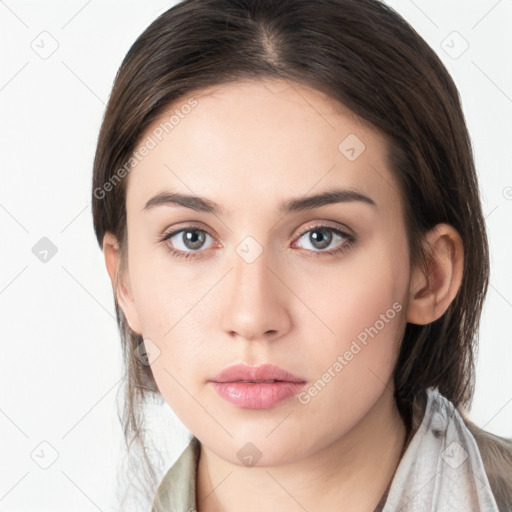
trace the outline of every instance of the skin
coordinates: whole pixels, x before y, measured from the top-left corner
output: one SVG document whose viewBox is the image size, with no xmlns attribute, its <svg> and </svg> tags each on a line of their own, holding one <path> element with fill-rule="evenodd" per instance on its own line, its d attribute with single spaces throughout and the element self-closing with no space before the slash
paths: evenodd
<svg viewBox="0 0 512 512">
<path fill-rule="evenodd" d="M 460 235 L 449 225 L 439 224 L 424 240 L 433 257 L 429 276 L 410 264 L 403 211 L 397 182 L 386 162 L 386 141 L 382 134 L 315 89 L 282 81 L 249 81 L 207 89 L 193 95 L 199 104 L 129 173 L 127 187 L 128 260 L 118 282 L 120 255 L 116 238 L 108 232 L 103 245 L 107 269 L 130 328 L 158 347 L 159 355 L 150 365 L 161 394 L 183 423 L 202 443 L 197 480 L 196 498 L 200 512 L 337 510 L 342 502 L 344 511 L 373 511 L 393 476 L 403 450 L 406 431 L 393 399 L 393 371 L 406 322 L 426 324 L 441 316 L 455 296 L 462 277 L 463 256 Z M 305 379 L 308 390 L 366 328 L 372 326 L 396 303 L 402 308 L 306 405 L 293 397 L 267 410 L 240 409 L 219 397 L 207 380 L 229 365 L 273 363 Z M 281 201 L 322 192 L 335 187 L 356 189 L 373 199 L 375 206 L 356 201 L 325 205 L 309 211 L 281 214 L 276 210 Z M 173 205 L 162 205 L 143 211 L 146 202 L 161 191 L 170 190 L 209 198 L 227 211 L 222 216 Z M 186 246 L 180 233 L 162 244 L 158 239 L 175 229 L 191 226 L 209 233 L 198 250 Z M 346 238 L 334 236 L 326 249 L 309 237 L 318 225 L 346 231 L 357 239 L 350 247 Z M 337 147 L 351 133 L 365 144 L 365 150 L 352 162 Z M 253 467 L 242 464 L 236 454 L 250 440 L 262 455 Z M 235 249 L 249 235 L 262 253 L 250 264 Z M 178 259 L 165 248 L 173 244 L 176 250 L 195 252 L 197 258 Z M 332 256 L 324 252 L 345 245 L 346 250 Z M 146 136 L 169 114 L 147 129 Z M 168 108 L 171 113 L 187 100 Z"/>
</svg>

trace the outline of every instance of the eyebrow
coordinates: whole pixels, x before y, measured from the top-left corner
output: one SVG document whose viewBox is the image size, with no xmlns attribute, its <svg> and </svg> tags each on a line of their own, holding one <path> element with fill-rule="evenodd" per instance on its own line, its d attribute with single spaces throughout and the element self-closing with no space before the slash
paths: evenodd
<svg viewBox="0 0 512 512">
<path fill-rule="evenodd" d="M 299 212 L 314 209 L 329 204 L 353 202 L 361 202 L 377 208 L 375 201 L 366 195 L 352 188 L 340 189 L 339 188 L 330 190 L 310 196 L 290 199 L 282 202 L 279 207 L 278 211 L 283 214 L 294 212 Z M 169 206 L 175 204 L 200 212 L 211 213 L 220 216 L 226 215 L 224 209 L 219 205 L 209 199 L 197 196 L 184 194 L 168 191 L 163 191 L 147 201 L 142 211 L 146 211 L 158 206 L 165 205 Z"/>
</svg>

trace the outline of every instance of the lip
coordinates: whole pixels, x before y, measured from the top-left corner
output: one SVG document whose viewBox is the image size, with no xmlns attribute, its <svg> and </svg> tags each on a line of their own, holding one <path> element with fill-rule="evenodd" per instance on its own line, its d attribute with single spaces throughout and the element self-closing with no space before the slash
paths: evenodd
<svg viewBox="0 0 512 512">
<path fill-rule="evenodd" d="M 216 392 L 223 398 L 234 405 L 242 408 L 255 409 L 267 409 L 275 406 L 292 395 L 296 395 L 307 381 L 275 365 L 267 364 L 259 366 L 250 366 L 243 364 L 238 364 L 225 369 L 209 380 Z"/>
</svg>

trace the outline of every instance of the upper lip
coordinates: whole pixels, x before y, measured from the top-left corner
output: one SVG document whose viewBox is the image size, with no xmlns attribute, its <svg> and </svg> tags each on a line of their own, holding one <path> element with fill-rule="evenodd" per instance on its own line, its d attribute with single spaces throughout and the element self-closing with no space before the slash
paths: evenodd
<svg viewBox="0 0 512 512">
<path fill-rule="evenodd" d="M 250 366 L 243 364 L 237 364 L 226 368 L 214 376 L 209 380 L 217 382 L 224 382 L 247 381 L 253 382 L 272 381 L 279 381 L 305 383 L 304 379 L 293 374 L 275 365 L 269 364 L 265 364 L 258 366 Z"/>
</svg>

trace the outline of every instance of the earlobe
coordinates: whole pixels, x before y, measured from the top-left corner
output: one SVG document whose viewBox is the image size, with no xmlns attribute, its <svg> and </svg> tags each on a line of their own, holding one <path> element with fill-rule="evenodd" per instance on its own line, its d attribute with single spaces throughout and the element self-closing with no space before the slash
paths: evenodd
<svg viewBox="0 0 512 512">
<path fill-rule="evenodd" d="M 428 256 L 428 270 L 425 274 L 425 270 L 418 267 L 414 269 L 411 278 L 409 307 L 407 314 L 407 322 L 415 324 L 424 325 L 432 322 L 441 317 L 451 304 L 459 289 L 462 281 L 464 260 L 462 239 L 456 229 L 447 224 L 439 224 L 427 233 L 424 242 L 424 249 Z"/>
<path fill-rule="evenodd" d="M 140 323 L 133 298 L 128 273 L 122 271 L 120 258 L 119 243 L 116 237 L 108 231 L 104 236 L 102 244 L 106 268 L 112 283 L 113 291 L 117 301 L 123 312 L 130 329 L 141 336 Z"/>
</svg>

